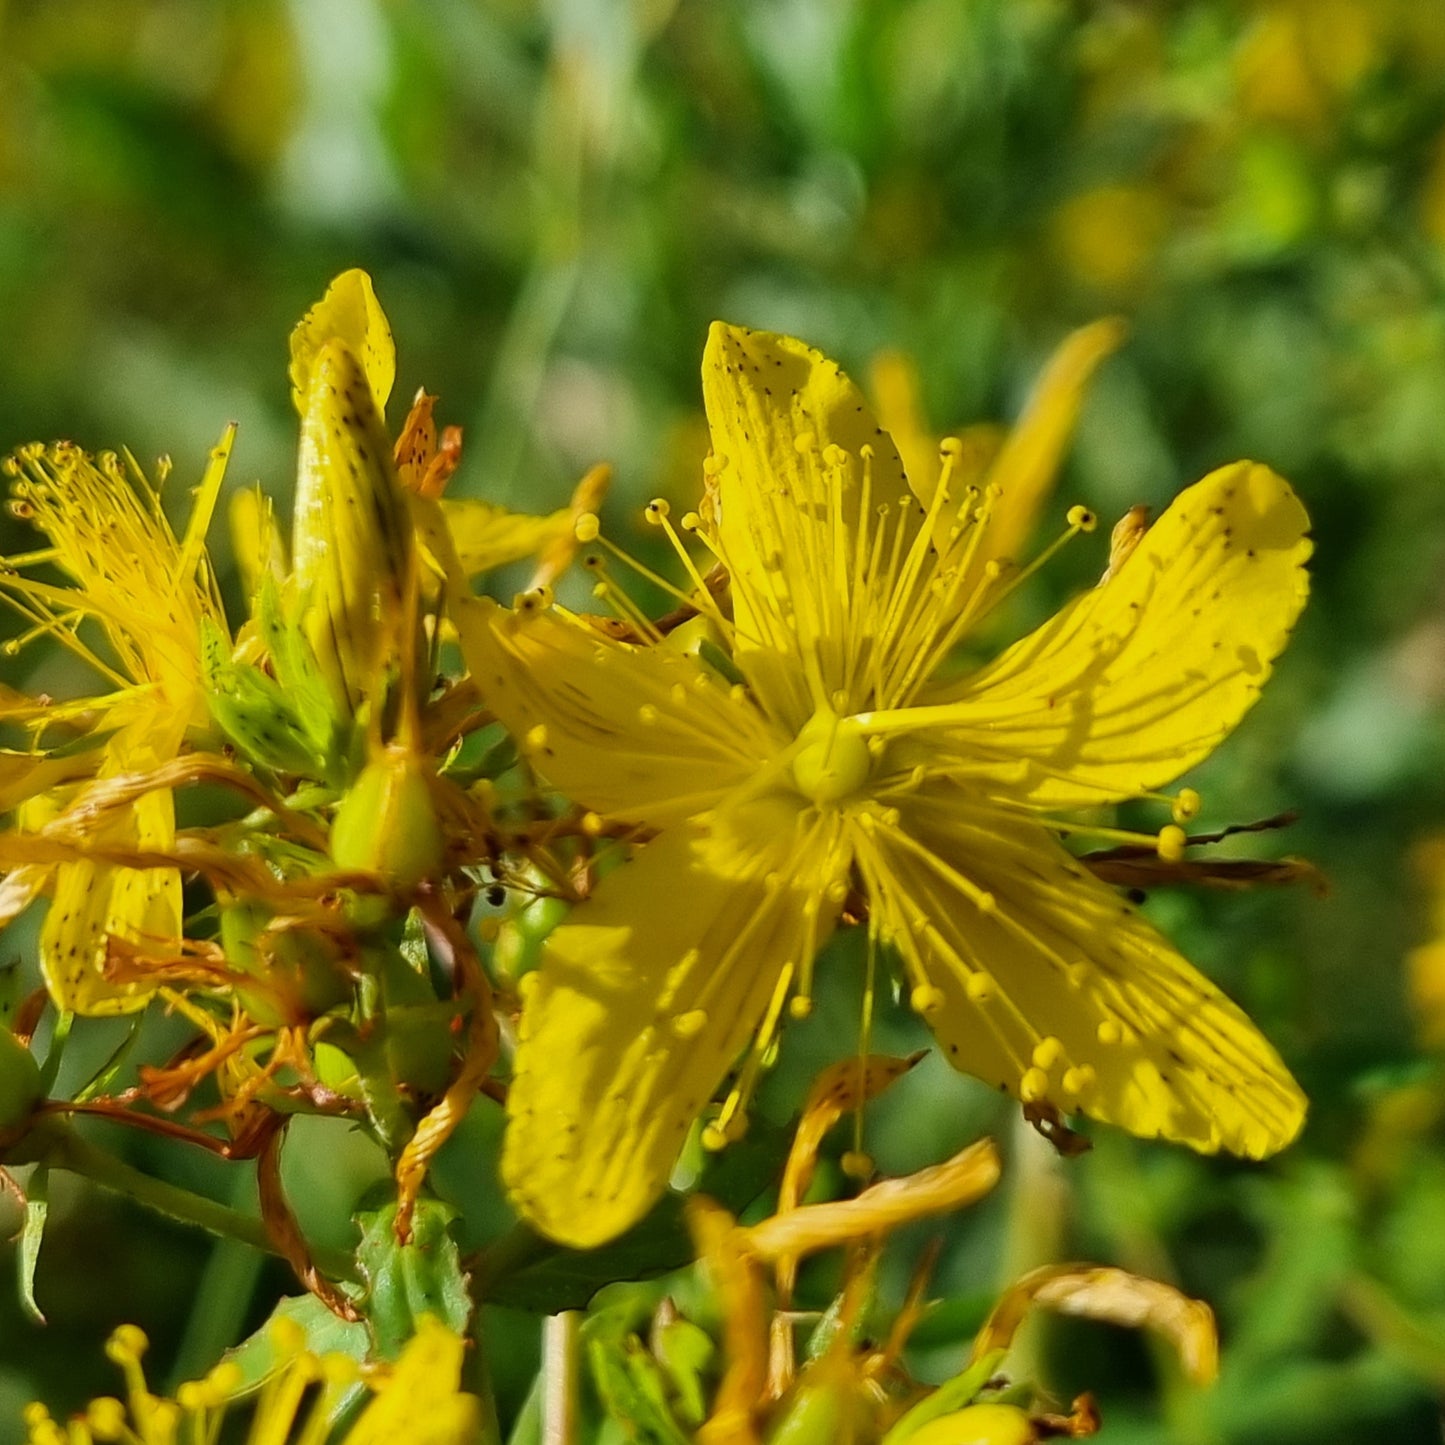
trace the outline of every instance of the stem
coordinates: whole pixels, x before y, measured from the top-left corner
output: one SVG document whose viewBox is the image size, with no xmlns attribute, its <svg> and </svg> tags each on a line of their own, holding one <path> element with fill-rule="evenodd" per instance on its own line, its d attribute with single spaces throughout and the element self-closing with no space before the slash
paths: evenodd
<svg viewBox="0 0 1445 1445">
<path fill-rule="evenodd" d="M 542 1445 L 577 1445 L 577 1379 L 580 1314 L 576 1311 L 565 1311 L 547 1317 L 544 1323 L 542 1368 L 543 1386 L 542 1411 Z"/>
<path fill-rule="evenodd" d="M 183 1381 L 200 1378 L 239 1337 L 262 1265 L 263 1256 L 234 1238 L 218 1238 L 213 1245 L 197 1290 L 170 1378 L 172 1392 Z M 238 1173 L 234 1179 L 233 1204 L 242 1204 L 249 1191 L 249 1181 Z"/>
<path fill-rule="evenodd" d="M 53 1166 L 79 1175 L 102 1187 L 123 1195 L 174 1220 L 206 1230 L 221 1237 L 236 1240 L 268 1254 L 278 1253 L 259 1218 L 149 1175 L 84 1140 L 69 1127 L 52 1122 L 45 1127 L 43 1140 L 35 1138 L 42 1130 L 33 1130 L 29 1141 L 43 1146 L 36 1156 Z M 349 1256 L 334 1249 L 318 1251 L 316 1263 L 330 1277 L 353 1278 L 355 1264 Z"/>
</svg>

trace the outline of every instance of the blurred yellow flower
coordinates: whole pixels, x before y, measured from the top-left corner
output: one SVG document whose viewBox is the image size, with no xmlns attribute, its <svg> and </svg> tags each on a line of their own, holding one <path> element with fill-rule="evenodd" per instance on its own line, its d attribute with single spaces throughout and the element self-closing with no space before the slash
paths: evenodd
<svg viewBox="0 0 1445 1445">
<path fill-rule="evenodd" d="M 959 448 L 945 444 L 941 474 L 931 487 L 906 477 L 896 449 L 838 366 L 798 341 L 716 324 L 705 352 L 703 388 L 713 440 L 703 514 L 684 518 L 731 575 L 731 617 L 714 605 L 660 503 L 649 509 L 692 569 L 697 601 L 732 654 L 722 670 L 671 648 L 619 644 L 540 597 L 512 613 L 453 586 L 451 604 L 472 674 L 542 775 L 585 808 L 656 831 L 633 860 L 609 874 L 551 937 L 540 971 L 527 979 L 503 1170 L 520 1207 L 549 1235 L 590 1246 L 628 1227 L 662 1191 L 684 1134 L 752 1035 L 742 1080 L 708 1133 L 716 1144 L 739 1130 L 748 1089 L 784 1010 L 808 1012 L 815 955 L 845 913 L 867 912 L 872 940 L 897 956 L 908 995 L 957 1066 L 1035 1106 L 1083 1112 L 1141 1134 L 1260 1157 L 1285 1145 L 1301 1126 L 1304 1099 L 1274 1052 L 1243 1014 L 1057 841 L 1080 828 L 1058 814 L 1151 795 L 1209 753 L 1256 699 L 1306 597 L 1307 517 L 1286 483 L 1262 465 L 1228 465 L 1183 493 L 1106 580 L 989 665 L 950 683 L 932 677 L 1006 590 L 1002 563 L 973 568 L 998 497 L 954 484 Z M 1178 857 L 1184 833 L 1172 824 L 1159 833 L 1160 852 Z M 1092 516 L 1073 508 L 1070 532 L 1092 528 Z"/>
<path fill-rule="evenodd" d="M 432 1317 L 424 1316 L 395 1366 L 364 1369 L 342 1354 L 318 1355 L 306 1348 L 303 1332 L 292 1320 L 277 1320 L 269 1330 L 278 1365 L 260 1388 L 245 1445 L 310 1445 L 330 1438 L 329 1428 L 349 1391 L 363 1384 L 374 1396 L 353 1425 L 339 1438 L 337 1445 L 470 1445 L 481 1438 L 479 1401 L 458 1389 L 465 1344 L 461 1338 Z M 181 1445 L 218 1440 L 227 1411 L 242 1398 L 243 1376 L 237 1364 L 224 1361 L 201 1380 L 181 1384 L 173 1400 L 150 1393 L 141 1362 L 149 1344 L 136 1326 L 119 1327 L 107 1343 L 107 1354 L 123 1370 L 128 1398 L 101 1397 L 91 1401 L 84 1413 L 60 1425 L 40 1403 L 26 1408 L 27 1445 L 83 1445 L 119 1441 L 134 1445 Z"/>
</svg>

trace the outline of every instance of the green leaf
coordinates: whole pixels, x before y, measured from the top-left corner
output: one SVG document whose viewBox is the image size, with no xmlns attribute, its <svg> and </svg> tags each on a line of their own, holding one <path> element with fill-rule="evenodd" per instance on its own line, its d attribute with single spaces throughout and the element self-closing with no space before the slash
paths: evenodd
<svg viewBox="0 0 1445 1445">
<path fill-rule="evenodd" d="M 689 1264 L 695 1256 L 683 1214 L 684 1198 L 670 1192 L 633 1228 L 608 1245 L 584 1252 L 554 1244 L 522 1224 L 479 1256 L 477 1274 L 478 1290 L 489 1302 L 546 1314 L 585 1307 L 600 1288 L 612 1283 L 656 1277 Z M 791 1129 L 754 1120 L 747 1138 L 710 1160 L 695 1188 L 736 1213 L 758 1196 L 779 1174 L 792 1137 Z"/>
<path fill-rule="evenodd" d="M 34 1282 L 41 1244 L 48 1214 L 48 1167 L 41 1165 L 35 1169 L 28 1183 L 23 1224 L 17 1252 L 17 1261 L 20 1301 L 25 1314 L 37 1324 L 45 1324 L 46 1320 L 37 1303 L 34 1291 Z"/>
<path fill-rule="evenodd" d="M 626 1431 L 630 1439 L 649 1445 L 688 1445 L 689 1437 L 677 1423 L 667 1402 L 667 1387 L 661 1370 L 634 1335 L 607 1331 L 587 1341 L 587 1354 L 594 1382 L 605 1409 Z"/>
<path fill-rule="evenodd" d="M 258 1388 L 287 1362 L 278 1355 L 271 1330 L 274 1321 L 286 1319 L 301 1327 L 308 1350 L 316 1354 L 339 1353 L 361 1362 L 367 1361 L 371 1347 L 370 1335 L 363 1323 L 342 1320 L 312 1294 L 281 1298 L 266 1322 L 244 1341 L 227 1351 L 223 1358 L 241 1367 L 243 1383 L 237 1393 L 248 1393 Z"/>
<path fill-rule="evenodd" d="M 380 1358 L 394 1361 L 415 1332 L 418 1316 L 432 1315 L 461 1335 L 466 1332 L 473 1307 L 458 1250 L 450 1230 L 457 1211 L 439 1201 L 426 1198 L 418 1199 L 412 1221 L 412 1239 L 402 1246 L 395 1237 L 396 1202 L 390 1201 L 382 1208 L 356 1215 L 363 1237 L 356 1257 L 369 1291 L 364 1304 Z"/>
</svg>

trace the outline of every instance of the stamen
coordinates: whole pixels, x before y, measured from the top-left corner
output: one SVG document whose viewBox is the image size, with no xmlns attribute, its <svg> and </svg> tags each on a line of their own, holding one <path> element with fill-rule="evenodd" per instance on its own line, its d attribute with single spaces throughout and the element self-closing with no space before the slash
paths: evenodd
<svg viewBox="0 0 1445 1445">
<path fill-rule="evenodd" d="M 1171 811 L 1175 822 L 1181 824 L 1191 821 L 1198 816 L 1202 805 L 1200 795 L 1194 789 L 1186 787 L 1180 791 L 1173 803 Z"/>
<path fill-rule="evenodd" d="M 781 971 L 766 1013 L 741 1068 L 737 1082 L 727 1096 L 716 1119 L 703 1129 L 702 1141 L 705 1147 L 714 1152 L 741 1138 L 746 1131 L 746 1113 L 766 1059 L 775 1040 L 784 1004 L 792 983 L 794 966 L 790 961 Z"/>
</svg>

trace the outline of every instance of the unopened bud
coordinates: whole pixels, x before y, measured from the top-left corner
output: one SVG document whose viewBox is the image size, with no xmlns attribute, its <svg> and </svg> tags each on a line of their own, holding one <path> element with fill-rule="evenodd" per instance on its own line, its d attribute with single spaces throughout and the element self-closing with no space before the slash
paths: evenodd
<svg viewBox="0 0 1445 1445">
<path fill-rule="evenodd" d="M 337 810 L 331 829 L 331 855 L 340 869 L 378 873 L 396 888 L 409 889 L 440 871 L 445 855 L 445 840 L 436 813 L 425 765 L 415 755 L 401 748 L 387 748 L 364 767 Z"/>
</svg>

